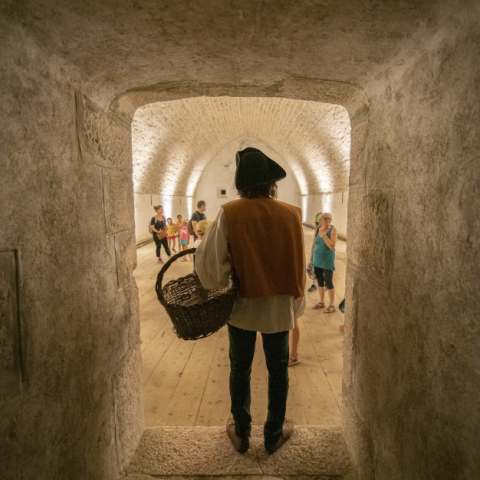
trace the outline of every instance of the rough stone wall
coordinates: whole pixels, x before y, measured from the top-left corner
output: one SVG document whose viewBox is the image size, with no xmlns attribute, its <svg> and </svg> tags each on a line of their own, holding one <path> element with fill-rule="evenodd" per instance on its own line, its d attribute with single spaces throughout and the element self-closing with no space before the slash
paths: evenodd
<svg viewBox="0 0 480 480">
<path fill-rule="evenodd" d="M 402 67 L 386 69 L 376 82 L 366 88 L 369 104 L 368 120 L 358 123 L 352 130 L 352 166 L 350 191 L 345 364 L 343 396 L 344 427 L 353 458 L 363 479 L 432 479 L 453 480 L 478 478 L 479 409 L 478 404 L 480 379 L 478 351 L 479 325 L 478 264 L 480 164 L 478 131 L 480 74 L 478 24 L 471 10 L 460 12 L 447 9 L 444 21 L 418 51 L 419 38 L 413 38 L 393 63 Z M 365 146 L 354 140 L 368 125 L 368 133 Z"/>
<path fill-rule="evenodd" d="M 2 151 L 0 185 L 2 204 L 0 211 L 0 342 L 2 349 L 2 375 L 0 413 L 0 478 L 12 479 L 116 478 L 143 431 L 140 379 L 138 297 L 132 273 L 136 261 L 134 234 L 130 136 L 129 128 L 122 122 L 104 113 L 74 91 L 62 77 L 62 72 L 52 66 L 51 59 L 19 30 L 2 25 L 2 69 L 0 86 Z"/>
<path fill-rule="evenodd" d="M 373 67 L 384 63 L 401 49 L 402 41 L 424 25 L 436 0 L 421 2 L 416 0 L 376 3 L 369 0 L 342 0 L 321 2 L 280 0 L 264 2 L 244 0 L 234 3 L 217 0 L 184 0 L 159 4 L 157 0 L 142 0 L 118 3 L 107 0 L 22 0 L 4 0 L 2 10 L 6 20 L 18 22 L 30 32 L 49 55 L 74 77 L 73 81 L 82 85 L 82 92 L 103 108 L 108 107 L 114 98 L 129 90 L 139 95 L 127 99 L 123 107 L 133 114 L 137 107 L 150 102 L 159 95 L 171 101 L 168 89 L 173 84 L 194 83 L 199 96 L 252 96 L 251 84 L 261 88 L 264 96 L 319 100 L 318 96 L 333 99 L 343 98 L 342 104 L 348 109 L 358 103 L 358 87 L 366 84 L 371 77 Z M 186 98 L 184 93 L 175 98 Z"/>
<path fill-rule="evenodd" d="M 266 98 L 199 97 L 145 105 L 137 110 L 132 125 L 133 157 L 135 193 L 171 195 L 194 195 L 201 176 L 206 167 L 221 149 L 235 140 L 247 136 L 251 136 L 270 146 L 282 156 L 292 170 L 301 193 L 330 193 L 348 189 L 350 141 L 350 123 L 347 111 L 340 105 L 286 99 Z"/>
</svg>

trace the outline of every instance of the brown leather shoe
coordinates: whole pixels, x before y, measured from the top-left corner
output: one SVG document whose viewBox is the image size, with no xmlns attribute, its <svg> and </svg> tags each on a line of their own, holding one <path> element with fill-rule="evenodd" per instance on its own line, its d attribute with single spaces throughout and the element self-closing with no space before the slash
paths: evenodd
<svg viewBox="0 0 480 480">
<path fill-rule="evenodd" d="M 229 437 L 234 447 L 239 453 L 243 454 L 247 452 L 249 448 L 249 437 L 239 437 L 235 432 L 235 423 L 232 417 L 227 421 L 226 430 L 227 434 Z"/>
<path fill-rule="evenodd" d="M 272 454 L 276 452 L 292 435 L 294 430 L 294 421 L 285 417 L 282 430 L 282 434 L 278 440 L 274 443 L 270 444 L 270 443 L 265 442 L 265 448 L 268 454 Z"/>
</svg>

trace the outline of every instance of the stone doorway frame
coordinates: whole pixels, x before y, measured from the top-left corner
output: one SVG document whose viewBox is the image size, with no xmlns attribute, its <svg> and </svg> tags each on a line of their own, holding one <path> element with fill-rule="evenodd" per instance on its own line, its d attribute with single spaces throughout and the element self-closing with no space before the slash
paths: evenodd
<svg viewBox="0 0 480 480">
<path fill-rule="evenodd" d="M 270 84 L 223 84 L 191 82 L 170 82 L 132 89 L 117 96 L 106 111 L 79 93 L 76 94 L 77 133 L 81 154 L 84 161 L 102 167 L 105 220 L 105 234 L 114 245 L 114 260 L 115 266 L 112 270 L 118 289 L 128 290 L 130 320 L 125 327 L 129 340 L 120 365 L 114 374 L 116 442 L 118 465 L 121 471 L 128 464 L 145 429 L 144 424 L 143 400 L 141 390 L 141 359 L 139 334 L 140 328 L 138 294 L 136 287 L 132 288 L 133 272 L 136 266 L 136 257 L 132 163 L 132 144 L 131 125 L 137 108 L 147 104 L 204 96 L 211 97 L 259 97 L 282 98 L 342 105 L 349 114 L 351 129 L 349 192 L 348 213 L 349 224 L 354 211 L 352 204 L 362 199 L 365 194 L 365 145 L 368 127 L 368 101 L 362 89 L 350 84 L 318 79 L 290 77 Z M 350 278 L 353 269 L 358 273 L 354 260 L 349 258 L 347 267 L 346 294 L 348 304 L 352 306 L 347 313 L 344 323 L 351 326 L 345 333 L 343 384 L 343 395 L 351 387 L 354 355 L 356 313 L 358 301 Z M 343 429 L 348 431 L 357 428 L 343 408 L 342 413 Z M 355 239 L 350 232 L 348 238 Z"/>
</svg>

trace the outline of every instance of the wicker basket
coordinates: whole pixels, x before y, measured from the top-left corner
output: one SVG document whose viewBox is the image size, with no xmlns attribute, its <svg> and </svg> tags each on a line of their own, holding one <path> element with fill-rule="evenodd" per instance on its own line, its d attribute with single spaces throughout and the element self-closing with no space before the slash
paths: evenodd
<svg viewBox="0 0 480 480">
<path fill-rule="evenodd" d="M 175 255 L 166 263 L 158 274 L 156 286 L 157 297 L 166 310 L 173 324 L 173 329 L 177 336 L 185 340 L 194 340 L 207 337 L 217 331 L 226 324 L 230 316 L 238 291 L 238 284 L 233 275 L 230 276 L 229 283 L 225 289 L 217 290 L 205 290 L 196 274 L 191 274 L 169 282 L 162 288 L 163 276 L 174 261 L 188 254 L 193 254 L 197 248 L 191 248 Z M 194 297 L 202 303 L 186 306 Z"/>
</svg>

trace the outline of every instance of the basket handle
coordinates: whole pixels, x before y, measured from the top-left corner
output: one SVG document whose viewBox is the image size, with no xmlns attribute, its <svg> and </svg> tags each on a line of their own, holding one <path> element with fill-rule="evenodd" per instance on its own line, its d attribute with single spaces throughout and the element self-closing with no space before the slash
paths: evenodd
<svg viewBox="0 0 480 480">
<path fill-rule="evenodd" d="M 156 289 L 157 296 L 162 305 L 164 304 L 164 298 L 162 289 L 162 285 L 163 277 L 166 272 L 173 262 L 182 257 L 189 254 L 194 254 L 197 248 L 191 248 L 186 250 L 185 250 L 178 253 L 169 259 L 165 265 L 162 268 L 158 274 L 157 278 Z"/>
</svg>

